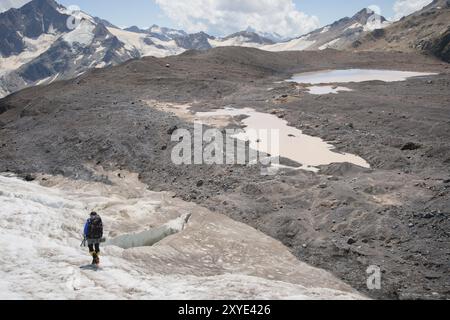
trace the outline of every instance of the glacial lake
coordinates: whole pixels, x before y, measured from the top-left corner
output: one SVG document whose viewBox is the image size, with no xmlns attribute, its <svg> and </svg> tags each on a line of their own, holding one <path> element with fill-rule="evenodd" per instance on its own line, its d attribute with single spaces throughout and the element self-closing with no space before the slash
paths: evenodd
<svg viewBox="0 0 450 320">
<path fill-rule="evenodd" d="M 347 69 L 343 70 L 328 70 L 309 72 L 295 74 L 292 78 L 286 81 L 308 84 L 317 84 L 340 83 L 360 82 L 377 80 L 387 82 L 404 81 L 412 77 L 436 75 L 436 73 L 410 72 L 404 71 L 383 70 L 366 69 Z"/>
<path fill-rule="evenodd" d="M 243 132 L 234 136 L 234 138 L 245 141 L 249 141 L 250 147 L 255 150 L 265 153 L 290 159 L 302 165 L 300 169 L 317 172 L 319 166 L 334 163 L 341 163 L 348 162 L 366 168 L 370 168 L 370 164 L 361 157 L 347 153 L 340 153 L 334 150 L 334 146 L 326 142 L 320 138 L 307 135 L 297 128 L 288 125 L 287 121 L 279 118 L 275 115 L 266 113 L 258 112 L 250 108 L 239 109 L 231 108 L 226 108 L 208 112 L 197 112 L 196 115 L 199 119 L 206 118 L 229 117 L 231 118 L 244 115 L 247 117 L 241 121 L 244 126 Z M 279 143 L 278 154 L 271 153 L 274 150 L 269 147 L 271 142 L 269 137 L 260 136 L 256 138 L 249 133 L 256 131 L 277 129 L 279 133 Z"/>
</svg>

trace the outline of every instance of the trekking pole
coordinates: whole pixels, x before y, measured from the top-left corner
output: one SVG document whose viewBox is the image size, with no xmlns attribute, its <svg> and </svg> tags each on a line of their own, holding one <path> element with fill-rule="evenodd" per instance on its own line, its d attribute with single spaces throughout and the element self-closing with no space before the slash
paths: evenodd
<svg viewBox="0 0 450 320">
<path fill-rule="evenodd" d="M 86 238 L 85 235 L 80 245 L 80 247 L 85 247 L 86 245 Z"/>
</svg>

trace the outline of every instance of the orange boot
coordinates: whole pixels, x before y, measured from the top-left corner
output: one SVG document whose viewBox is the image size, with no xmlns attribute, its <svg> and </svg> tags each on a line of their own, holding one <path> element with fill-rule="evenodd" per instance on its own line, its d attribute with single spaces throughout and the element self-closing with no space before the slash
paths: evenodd
<svg viewBox="0 0 450 320">
<path fill-rule="evenodd" d="M 95 252 L 94 251 L 93 258 L 93 264 L 97 265 L 97 267 L 100 263 L 99 253 Z"/>
</svg>

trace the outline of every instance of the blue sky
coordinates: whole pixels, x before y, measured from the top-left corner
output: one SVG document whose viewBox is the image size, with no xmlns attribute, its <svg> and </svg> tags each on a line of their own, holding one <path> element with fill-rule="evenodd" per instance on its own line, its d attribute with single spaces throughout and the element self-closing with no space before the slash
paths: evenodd
<svg viewBox="0 0 450 320">
<path fill-rule="evenodd" d="M 319 17 L 321 23 L 324 25 L 331 23 L 345 16 L 351 16 L 358 11 L 371 5 L 376 5 L 380 7 L 383 16 L 388 17 L 392 17 L 394 14 L 393 8 L 394 0 L 346 0 L 342 1 L 336 0 L 297 0 L 294 1 L 299 9 L 307 13 L 315 15 Z"/>
<path fill-rule="evenodd" d="M 76 5 L 89 14 L 103 18 L 120 27 L 135 25 L 142 27 L 148 27 L 154 24 L 175 28 L 183 29 L 190 32 L 205 31 L 217 36 L 245 29 L 245 25 L 254 27 L 259 31 L 284 33 L 288 36 L 300 35 L 318 27 L 323 26 L 343 17 L 352 15 L 363 8 L 372 5 L 376 5 L 380 7 L 382 15 L 391 19 L 398 11 L 399 3 L 410 7 L 412 2 L 423 3 L 428 0 L 347 0 L 343 1 L 329 0 L 193 0 L 128 0 L 124 1 L 114 0 L 57 0 L 65 6 Z M 284 16 L 276 16 L 273 12 L 279 12 L 284 10 Z M 397 11 L 394 11 L 394 3 L 397 3 Z"/>
<path fill-rule="evenodd" d="M 153 0 L 128 0 L 124 1 L 112 0 L 60 0 L 58 2 L 66 6 L 73 5 L 77 5 L 84 11 L 93 15 L 102 17 L 119 26 L 129 26 L 135 24 L 144 27 L 154 24 L 170 27 L 176 27 L 176 24 L 167 17 Z M 343 1 L 329 0 L 293 0 L 298 9 L 310 15 L 317 15 L 321 24 L 325 25 L 343 17 L 352 15 L 361 9 L 370 5 L 377 4 L 382 10 L 383 15 L 388 17 L 393 16 L 393 8 L 394 0 L 347 0 Z"/>
<path fill-rule="evenodd" d="M 128 0 L 124 1 L 116 0 L 56 0 L 65 6 L 76 5 L 89 14 L 103 18 L 118 26 L 126 26 L 137 25 L 143 27 L 148 27 L 154 24 L 171 27 L 174 26 L 173 22 L 166 16 L 162 12 L 157 4 L 152 0 Z"/>
</svg>

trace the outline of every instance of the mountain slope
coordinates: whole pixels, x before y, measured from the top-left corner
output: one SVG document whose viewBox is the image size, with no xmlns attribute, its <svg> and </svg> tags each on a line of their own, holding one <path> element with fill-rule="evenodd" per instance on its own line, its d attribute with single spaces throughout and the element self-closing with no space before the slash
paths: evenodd
<svg viewBox="0 0 450 320">
<path fill-rule="evenodd" d="M 187 50 L 206 50 L 212 48 L 208 41 L 209 39 L 215 39 L 204 32 L 189 34 L 181 30 L 171 29 L 154 25 L 146 30 L 141 29 L 136 26 L 129 27 L 122 30 L 110 30 L 115 34 L 124 42 L 135 46 L 142 54 L 142 56 L 148 56 L 148 45 L 155 44 L 160 49 L 168 49 L 166 53 L 162 52 L 158 55 L 154 56 L 164 56 L 178 54 Z M 123 31 L 129 32 L 126 35 Z"/>
<path fill-rule="evenodd" d="M 263 47 L 264 50 L 273 51 L 309 50 L 323 50 L 328 48 L 339 49 L 345 48 L 359 38 L 364 33 L 372 30 L 386 27 L 389 24 L 385 18 L 368 9 L 363 9 L 350 18 L 348 17 L 339 20 L 330 25 L 323 27 L 303 36 L 289 41 Z"/>
<path fill-rule="evenodd" d="M 181 53 L 186 50 L 179 47 L 174 40 L 162 40 L 157 37 L 153 37 L 149 34 L 145 32 L 135 32 L 124 30 L 117 28 L 107 28 L 109 32 L 119 39 L 123 43 L 125 44 L 125 48 L 129 51 L 134 52 L 136 57 L 152 56 L 159 57 L 163 57 L 169 55 L 175 55 Z"/>
<path fill-rule="evenodd" d="M 259 36 L 263 38 L 267 39 L 273 42 L 273 43 L 284 42 L 290 40 L 291 40 L 291 38 L 287 38 L 282 36 L 275 32 L 264 32 L 258 31 L 255 29 L 249 26 L 245 31 L 248 32 L 255 33 Z"/>
<path fill-rule="evenodd" d="M 60 79 L 67 79 L 78 75 L 91 68 L 117 64 L 137 56 L 134 52 L 126 49 L 123 43 L 110 33 L 105 26 L 92 17 L 82 12 L 70 12 L 64 7 L 51 0 L 34 0 L 18 9 L 12 9 L 0 14 L 0 34 L 5 41 L 0 42 L 0 96 L 16 91 L 31 85 L 47 83 Z"/>
<path fill-rule="evenodd" d="M 416 51 L 420 51 L 432 54 L 442 59 L 447 62 L 450 62 L 450 1 L 446 0 L 436 0 L 423 9 L 404 18 L 381 31 L 375 31 L 369 34 L 352 44 L 351 48 L 355 48 L 359 50 L 394 51 L 403 51 L 407 52 Z"/>
<path fill-rule="evenodd" d="M 2 0 L 0 3 L 0 13 L 5 12 L 12 8 L 19 8 L 21 7 L 30 1 L 31 0 Z"/>
<path fill-rule="evenodd" d="M 70 31 L 66 23 L 69 16 L 61 13 L 62 8 L 55 1 L 40 0 L 36 0 L 27 4 L 23 7 L 19 9 L 12 9 L 0 15 L 0 36 L 3 40 L 0 43 L 0 54 L 2 58 L 18 54 L 24 51 L 26 47 L 26 39 L 35 39 L 44 34 L 56 34 Z"/>
<path fill-rule="evenodd" d="M 119 30 L 109 30 L 125 43 L 131 43 L 130 38 L 140 39 L 140 41 L 134 40 L 135 47 L 146 55 L 146 42 L 152 43 L 158 43 L 161 47 L 174 48 L 179 47 L 165 55 L 171 55 L 180 53 L 186 50 L 207 50 L 215 47 L 234 46 L 257 47 L 274 44 L 276 42 L 264 37 L 253 31 L 241 31 L 222 38 L 218 38 L 211 36 L 204 32 L 200 32 L 193 34 L 189 34 L 181 30 L 166 28 L 155 25 L 146 30 L 141 29 L 135 26 L 130 27 L 123 30 L 132 33 L 125 34 Z M 170 43 L 174 41 L 176 43 Z"/>
</svg>

